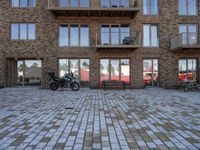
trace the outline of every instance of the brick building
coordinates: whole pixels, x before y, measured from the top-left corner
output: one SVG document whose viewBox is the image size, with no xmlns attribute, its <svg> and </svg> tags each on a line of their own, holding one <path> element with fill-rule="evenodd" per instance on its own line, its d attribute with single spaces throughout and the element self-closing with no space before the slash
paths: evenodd
<svg viewBox="0 0 200 150">
<path fill-rule="evenodd" d="M 97 0 L 0 0 L 0 86 L 5 86 L 26 85 L 25 82 L 31 83 L 30 80 L 37 81 L 44 87 L 48 87 L 47 72 L 56 72 L 56 74 L 62 76 L 64 72 L 72 71 L 79 77 L 82 83 L 86 83 L 93 88 L 100 87 L 102 80 L 120 80 L 124 81 L 132 88 L 141 88 L 145 85 L 152 86 L 158 85 L 165 88 L 172 88 L 180 82 L 187 79 L 197 81 L 200 77 L 199 71 L 200 67 L 200 47 L 199 40 L 200 34 L 199 30 L 200 20 L 200 2 L 196 0 Z M 27 75 L 31 68 L 37 68 L 42 70 L 36 76 Z"/>
</svg>

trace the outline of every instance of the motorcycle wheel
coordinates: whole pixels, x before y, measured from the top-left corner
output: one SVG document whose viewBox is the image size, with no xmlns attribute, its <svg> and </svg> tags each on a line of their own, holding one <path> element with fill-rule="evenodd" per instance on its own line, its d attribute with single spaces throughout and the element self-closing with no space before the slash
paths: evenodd
<svg viewBox="0 0 200 150">
<path fill-rule="evenodd" d="M 75 82 L 74 81 L 71 85 L 71 89 L 74 91 L 78 91 L 80 87 L 79 83 Z"/>
<path fill-rule="evenodd" d="M 56 82 L 52 82 L 50 85 L 50 89 L 54 91 L 58 89 L 58 84 Z"/>
</svg>

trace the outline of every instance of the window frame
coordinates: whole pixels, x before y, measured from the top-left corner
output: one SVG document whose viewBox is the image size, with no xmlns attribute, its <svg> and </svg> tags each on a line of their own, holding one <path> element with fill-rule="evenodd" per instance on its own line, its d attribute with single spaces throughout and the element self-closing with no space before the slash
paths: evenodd
<svg viewBox="0 0 200 150">
<path fill-rule="evenodd" d="M 178 59 L 178 63 L 177 62 L 178 66 L 178 70 L 177 73 L 178 71 L 177 77 L 178 75 L 178 82 L 181 82 L 179 77 L 180 71 L 180 70 L 179 66 L 180 68 L 179 64 L 181 63 L 179 63 L 181 60 L 185 60 L 186 62 L 186 72 L 188 76 L 188 60 L 196 60 L 196 80 L 198 83 L 200 79 L 199 76 L 200 71 L 199 70 L 199 59 L 194 57 L 188 58 L 189 57 L 185 58 L 187 57 L 182 57 Z"/>
<path fill-rule="evenodd" d="M 90 24 L 88 23 L 77 23 L 79 24 L 75 23 L 60 23 L 58 27 L 58 47 L 63 48 L 68 48 L 75 47 L 86 48 L 90 47 Z M 62 25 L 66 25 L 68 28 L 68 46 L 60 46 L 60 26 Z M 78 25 L 78 45 L 76 46 L 71 46 L 70 43 L 71 39 L 70 38 L 71 35 L 70 28 L 71 25 Z M 87 25 L 88 27 L 88 46 L 83 46 L 79 45 L 81 44 L 81 35 L 80 37 L 81 33 L 80 35 L 81 27 L 83 25 Z"/>
<path fill-rule="evenodd" d="M 145 14 L 144 9 L 145 11 L 144 7 L 145 9 L 144 1 L 146 0 L 143 0 L 143 15 L 146 16 L 158 16 L 159 14 L 159 0 L 157 0 L 157 5 L 156 6 L 157 10 L 156 14 L 153 14 L 152 11 L 151 0 L 150 0 L 148 5 L 150 10 L 149 13 Z"/>
<path fill-rule="evenodd" d="M 89 8 L 91 3 L 90 4 L 90 0 L 88 0 L 88 6 L 87 7 L 83 6 L 81 6 L 81 2 L 80 1 L 82 0 L 77 0 L 77 2 L 78 2 L 76 7 L 72 7 L 71 4 L 71 0 L 67 0 L 67 6 L 62 6 L 60 0 L 58 1 L 58 5 L 59 7 L 68 8 Z"/>
<path fill-rule="evenodd" d="M 186 0 L 186 14 L 180 14 L 180 3 L 179 5 L 180 0 L 178 0 L 178 15 L 181 16 L 198 16 L 198 6 L 199 0 L 195 0 L 196 2 L 196 7 L 195 5 L 196 9 L 196 13 L 194 14 L 189 14 L 189 2 L 190 1 Z"/>
<path fill-rule="evenodd" d="M 109 58 L 111 57 L 105 58 L 107 57 L 101 57 L 99 60 L 99 80 L 100 86 L 102 85 L 101 78 L 101 60 L 108 60 L 108 70 L 109 68 L 108 75 L 108 80 L 111 80 L 111 72 L 110 68 L 111 64 L 111 60 L 118 60 L 119 62 L 119 81 L 123 81 L 121 80 L 122 78 L 122 74 L 121 70 L 122 62 L 121 64 L 122 60 L 129 60 L 129 82 L 128 84 L 130 87 L 131 83 L 131 75 L 132 77 L 131 72 L 131 58 L 127 57 L 123 57 L 117 58 L 118 57 Z"/>
<path fill-rule="evenodd" d="M 160 42 L 159 29 L 159 25 L 157 24 L 143 24 L 143 34 L 142 47 L 147 48 L 160 48 Z M 151 28 L 152 26 L 156 26 L 157 30 L 157 44 L 159 45 L 155 46 L 152 46 L 151 36 L 152 38 Z M 149 40 L 150 44 L 148 46 L 144 46 L 144 25 L 148 25 L 149 27 Z"/>
<path fill-rule="evenodd" d="M 101 37 L 103 36 L 101 36 L 102 34 L 101 30 L 102 26 L 109 26 L 109 31 L 108 35 L 109 33 L 109 38 L 108 45 L 120 45 L 124 43 L 121 43 L 121 37 L 122 33 L 128 33 L 126 32 L 122 32 L 121 28 L 126 25 L 129 27 L 129 38 L 131 35 L 131 27 L 129 23 L 119 24 L 109 24 L 104 23 L 100 24 L 100 41 L 101 45 L 103 45 Z M 111 33 L 112 26 L 116 26 L 114 25 L 119 26 L 119 43 L 117 44 L 112 44 L 112 31 Z M 107 32 L 102 32 L 105 33 Z"/>
<path fill-rule="evenodd" d="M 102 3 L 103 0 L 99 0 L 99 6 L 102 8 L 130 8 L 130 0 L 128 0 L 128 6 L 126 7 L 119 7 L 123 5 L 121 5 L 123 0 L 118 0 L 118 4 L 120 4 L 116 7 L 112 7 L 113 5 L 112 4 L 112 0 L 107 0 L 109 4 L 108 6 L 103 6 Z"/>
<path fill-rule="evenodd" d="M 67 60 L 67 65 L 68 63 L 67 70 L 68 74 L 71 70 L 69 69 L 71 69 L 70 65 L 71 65 L 70 61 L 73 60 L 78 60 L 78 76 L 81 82 L 85 83 L 89 83 L 90 81 L 90 75 L 91 69 L 90 71 L 91 67 L 90 69 L 91 63 L 91 62 L 90 58 L 86 57 L 81 58 L 77 57 L 72 57 L 74 58 L 70 57 L 69 58 L 63 57 L 65 58 L 58 58 L 58 73 L 59 77 L 61 77 L 60 74 L 60 70 L 61 72 L 60 67 L 60 60 Z M 81 81 L 81 71 L 80 73 L 81 67 L 81 60 L 89 60 L 89 81 Z"/>
<path fill-rule="evenodd" d="M 10 6 L 13 8 L 28 9 L 31 9 L 36 7 L 37 3 L 37 0 L 34 0 L 34 6 L 30 6 L 30 0 L 27 0 L 27 4 L 26 7 L 22 7 L 21 4 L 21 0 L 18 0 L 18 6 L 13 6 L 13 0 L 10 0 Z"/>
<path fill-rule="evenodd" d="M 37 29 L 36 24 L 37 23 L 31 22 L 29 23 L 25 22 L 27 23 L 22 22 L 22 23 L 16 23 L 14 22 L 10 24 L 10 40 L 13 41 L 36 41 L 37 37 L 37 34 L 36 29 L 37 31 L 36 27 Z M 20 29 L 21 31 L 20 26 L 23 24 L 25 24 L 27 26 L 26 29 L 27 33 L 26 34 L 26 39 L 21 39 L 20 36 Z M 13 32 L 12 27 L 13 24 L 17 24 L 18 26 L 18 39 L 12 39 L 12 32 L 13 34 L 12 30 Z M 29 25 L 30 25 L 33 24 L 35 28 L 33 29 L 35 29 L 34 32 L 34 39 L 29 39 L 30 35 L 29 37 Z"/>
</svg>

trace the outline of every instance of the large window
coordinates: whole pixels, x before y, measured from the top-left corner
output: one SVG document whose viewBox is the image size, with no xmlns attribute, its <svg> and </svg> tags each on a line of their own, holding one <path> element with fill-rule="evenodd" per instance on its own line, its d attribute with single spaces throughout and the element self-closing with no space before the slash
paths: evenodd
<svg viewBox="0 0 200 150">
<path fill-rule="evenodd" d="M 42 67 L 41 69 L 42 65 L 42 64 L 41 60 L 19 60 L 21 61 L 17 61 L 17 84 L 20 85 L 40 85 L 41 83 Z"/>
<path fill-rule="evenodd" d="M 101 7 L 121 7 L 121 8 L 125 7 L 129 7 L 129 0 L 101 0 Z"/>
<path fill-rule="evenodd" d="M 35 36 L 36 32 L 35 25 L 34 23 L 24 23 L 18 24 L 20 23 L 15 23 L 11 25 L 11 39 L 14 40 L 35 40 Z"/>
<path fill-rule="evenodd" d="M 71 24 L 69 25 L 60 25 L 59 30 L 59 46 L 63 46 L 61 47 L 67 46 L 65 47 L 72 46 L 81 46 L 85 47 L 89 46 L 89 29 L 88 25 L 83 25 Z"/>
<path fill-rule="evenodd" d="M 158 59 L 144 59 L 143 62 L 143 76 L 144 84 L 148 86 L 154 86 L 158 85 Z"/>
<path fill-rule="evenodd" d="M 179 81 L 183 81 L 181 82 L 189 80 L 192 81 L 197 81 L 197 60 L 195 59 L 180 59 L 179 62 Z"/>
<path fill-rule="evenodd" d="M 143 3 L 143 11 L 144 15 L 157 15 L 158 13 L 158 0 L 144 0 Z"/>
<path fill-rule="evenodd" d="M 125 37 L 129 37 L 130 35 L 130 26 L 128 25 L 101 25 L 101 44 L 104 45 L 116 45 L 123 44 L 123 40 Z"/>
<path fill-rule="evenodd" d="M 157 25 L 153 25 L 145 24 L 147 25 L 143 25 L 143 46 L 146 47 L 157 47 L 159 46 L 158 33 L 158 29 Z"/>
<path fill-rule="evenodd" d="M 89 7 L 89 0 L 59 0 L 59 6 L 62 7 Z"/>
<path fill-rule="evenodd" d="M 114 80 L 123 81 L 128 84 L 130 83 L 130 60 L 128 59 L 101 59 L 100 62 L 100 81 L 102 84 L 102 81 L 107 80 Z"/>
<path fill-rule="evenodd" d="M 80 78 L 81 82 L 89 82 L 89 74 L 90 70 L 89 67 L 90 63 L 89 59 L 59 59 L 59 76 L 61 77 L 66 73 L 68 73 L 72 71 L 76 77 Z"/>
<path fill-rule="evenodd" d="M 35 7 L 36 5 L 36 0 L 11 0 L 11 3 L 12 7 L 18 7 L 22 8 Z"/>
<path fill-rule="evenodd" d="M 179 15 L 197 15 L 198 11 L 197 10 L 197 5 L 198 7 L 197 2 L 197 0 L 179 0 Z"/>
<path fill-rule="evenodd" d="M 186 24 L 182 24 L 180 25 L 179 26 L 179 33 L 182 34 L 182 41 L 183 39 L 182 44 L 184 45 L 188 45 L 197 44 L 198 38 L 197 39 L 198 35 L 197 30 L 197 25 L 193 25 L 189 24 L 185 25 Z"/>
</svg>

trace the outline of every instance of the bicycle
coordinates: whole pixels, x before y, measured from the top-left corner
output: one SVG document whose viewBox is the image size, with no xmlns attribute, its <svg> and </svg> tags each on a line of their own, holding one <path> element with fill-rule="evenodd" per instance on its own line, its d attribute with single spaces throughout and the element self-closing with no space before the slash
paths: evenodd
<svg viewBox="0 0 200 150">
<path fill-rule="evenodd" d="M 192 90 L 196 90 L 200 91 L 200 83 L 190 81 L 186 81 L 185 84 L 185 86 L 184 91 L 187 92 L 188 92 L 190 88 Z"/>
</svg>

